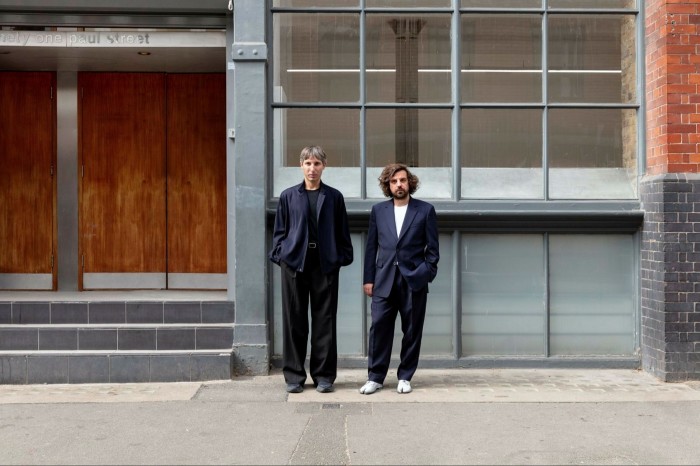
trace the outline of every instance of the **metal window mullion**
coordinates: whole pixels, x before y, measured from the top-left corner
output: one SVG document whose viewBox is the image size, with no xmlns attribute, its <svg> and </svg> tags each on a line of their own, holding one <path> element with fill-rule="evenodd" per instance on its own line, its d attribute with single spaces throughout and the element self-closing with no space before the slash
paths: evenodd
<svg viewBox="0 0 700 466">
<path fill-rule="evenodd" d="M 513 14 L 536 13 L 541 13 L 545 10 L 542 8 L 495 8 L 481 7 L 479 8 L 464 8 L 460 9 L 460 13 L 477 14 Z"/>
<path fill-rule="evenodd" d="M 549 261 L 549 233 L 545 232 L 543 235 L 543 240 L 544 246 L 543 250 L 544 256 L 543 260 L 544 264 L 544 311 L 545 315 L 544 324 L 544 357 L 550 357 L 550 332 L 551 328 L 550 321 L 550 284 Z"/>
<path fill-rule="evenodd" d="M 542 117 L 542 156 L 543 178 L 543 200 L 549 201 L 549 178 L 548 155 L 548 63 L 548 15 L 546 11 L 548 0 L 544 0 L 545 13 L 543 13 L 541 26 L 542 30 L 541 58 L 542 64 L 542 101 L 544 105 Z"/>
<path fill-rule="evenodd" d="M 366 167 L 367 163 L 366 148 L 367 143 L 366 138 L 366 23 L 365 0 L 360 0 L 360 5 L 361 9 L 359 26 L 360 30 L 360 60 L 359 64 L 360 72 L 360 138 L 360 181 L 361 185 L 360 198 L 367 199 L 367 180 Z"/>
<path fill-rule="evenodd" d="M 637 123 L 637 161 L 638 165 L 637 190 L 637 195 L 639 198 L 639 180 L 646 172 L 646 140 L 645 136 L 646 132 L 646 101 L 645 97 L 646 81 L 645 59 L 643 58 L 645 53 L 644 47 L 645 39 L 645 21 L 644 8 L 640 8 L 639 13 L 636 18 L 636 50 L 637 90 L 636 102 L 639 105 L 636 113 Z"/>
<path fill-rule="evenodd" d="M 636 13 L 639 10 L 635 9 L 594 9 L 578 8 L 564 9 L 558 8 L 560 9 L 548 9 L 547 12 L 549 14 L 562 15 L 579 15 L 583 14 L 588 15 L 620 15 L 622 14 L 627 15 Z"/>
<path fill-rule="evenodd" d="M 459 10 L 459 6 L 460 0 L 453 0 L 452 25 L 452 46 L 451 57 L 452 79 L 452 155 L 453 177 L 453 200 L 458 202 L 461 197 L 461 109 L 460 105 L 461 95 L 461 16 Z"/>
<path fill-rule="evenodd" d="M 452 233 L 452 252 L 453 256 L 452 279 L 452 298 L 453 320 L 453 348 L 455 360 L 459 360 L 462 355 L 462 337 L 461 333 L 462 321 L 462 306 L 461 283 L 461 265 L 462 261 L 461 248 L 461 232 L 455 229 Z"/>
</svg>

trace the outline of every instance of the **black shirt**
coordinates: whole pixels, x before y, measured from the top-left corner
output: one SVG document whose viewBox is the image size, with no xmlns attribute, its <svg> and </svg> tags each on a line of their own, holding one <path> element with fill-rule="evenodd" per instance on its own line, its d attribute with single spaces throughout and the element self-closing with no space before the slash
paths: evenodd
<svg viewBox="0 0 700 466">
<path fill-rule="evenodd" d="M 318 216 L 317 207 L 320 190 L 307 190 L 306 191 L 309 203 L 308 229 L 309 235 L 309 243 L 318 243 Z"/>
</svg>

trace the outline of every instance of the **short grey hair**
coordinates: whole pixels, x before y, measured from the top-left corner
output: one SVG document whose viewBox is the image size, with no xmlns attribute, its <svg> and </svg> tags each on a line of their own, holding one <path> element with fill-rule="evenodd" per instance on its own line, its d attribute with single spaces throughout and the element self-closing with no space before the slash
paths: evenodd
<svg viewBox="0 0 700 466">
<path fill-rule="evenodd" d="M 325 167 L 327 162 L 327 157 L 323 149 L 319 146 L 311 146 L 307 146 L 302 149 L 300 156 L 300 162 L 302 165 L 304 161 L 311 158 L 315 158 L 320 161 Z"/>
</svg>

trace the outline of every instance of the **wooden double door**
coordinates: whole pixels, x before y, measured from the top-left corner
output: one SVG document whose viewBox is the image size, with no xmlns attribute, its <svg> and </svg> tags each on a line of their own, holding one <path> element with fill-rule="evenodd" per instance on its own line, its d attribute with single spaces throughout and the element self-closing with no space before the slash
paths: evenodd
<svg viewBox="0 0 700 466">
<path fill-rule="evenodd" d="M 225 74 L 108 73 L 78 73 L 79 259 L 79 289 L 226 289 L 226 201 Z"/>
<path fill-rule="evenodd" d="M 56 288 L 56 201 L 56 111 L 55 74 L 48 72 L 0 72 L 0 270 L 0 289 L 52 290 Z"/>
</svg>

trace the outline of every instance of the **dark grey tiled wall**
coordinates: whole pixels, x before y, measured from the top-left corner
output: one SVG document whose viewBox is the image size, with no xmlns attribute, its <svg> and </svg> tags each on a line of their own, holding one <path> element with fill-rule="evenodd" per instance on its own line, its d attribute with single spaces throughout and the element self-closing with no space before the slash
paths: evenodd
<svg viewBox="0 0 700 466">
<path fill-rule="evenodd" d="M 700 380 L 700 176 L 692 174 L 669 174 L 644 179 L 640 185 L 641 200 L 645 211 L 641 253 L 641 304 L 642 314 L 641 329 L 642 364 L 645 369 L 665 381 Z"/>
<path fill-rule="evenodd" d="M 97 354 L 89 355 L 60 354 L 0 355 L 0 384 L 81 383 L 163 382 L 221 380 L 231 379 L 232 354 L 183 353 L 170 355 L 158 354 L 101 355 Z"/>
</svg>

